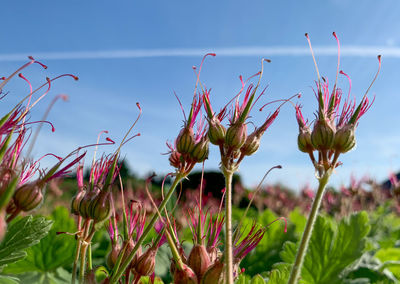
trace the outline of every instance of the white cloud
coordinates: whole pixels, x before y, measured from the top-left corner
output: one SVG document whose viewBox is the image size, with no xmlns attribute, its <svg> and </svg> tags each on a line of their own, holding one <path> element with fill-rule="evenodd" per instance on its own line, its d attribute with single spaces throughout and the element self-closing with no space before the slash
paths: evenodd
<svg viewBox="0 0 400 284">
<path fill-rule="evenodd" d="M 205 48 L 183 48 L 161 49 L 142 49 L 91 51 L 52 52 L 36 52 L 20 53 L 0 54 L 0 61 L 22 61 L 27 59 L 27 54 L 34 54 L 36 59 L 47 60 L 60 60 L 83 59 L 116 59 L 158 57 L 183 57 L 202 56 L 208 52 L 214 52 L 219 56 L 241 57 L 244 56 L 256 56 L 260 57 L 265 56 L 309 56 L 310 51 L 307 47 L 285 46 L 274 46 L 264 47 L 250 46 L 248 47 Z M 381 54 L 386 57 L 400 58 L 400 47 L 390 46 L 341 46 L 341 56 L 366 57 L 374 56 Z M 337 46 L 316 46 L 313 51 L 319 56 L 337 56 Z"/>
</svg>

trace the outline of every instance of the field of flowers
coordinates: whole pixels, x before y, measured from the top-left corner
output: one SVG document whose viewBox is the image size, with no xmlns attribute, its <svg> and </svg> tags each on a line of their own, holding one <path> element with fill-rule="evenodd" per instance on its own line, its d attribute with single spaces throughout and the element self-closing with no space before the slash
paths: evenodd
<svg viewBox="0 0 400 284">
<path fill-rule="evenodd" d="M 0 283 L 301 283 L 398 283 L 400 279 L 400 183 L 394 174 L 389 177 L 390 185 L 378 183 L 371 178 L 353 178 L 341 188 L 329 188 L 329 180 L 341 163 L 340 159 L 356 146 L 356 129 L 364 113 L 373 111 L 373 101 L 367 95 L 379 73 L 382 58 L 378 56 L 377 72 L 361 98 L 354 99 L 337 85 L 338 76 L 350 77 L 340 69 L 339 59 L 333 87 L 329 86 L 328 80 L 320 75 L 309 38 L 306 34 L 317 73 L 314 90 L 316 101 L 315 118 L 308 120 L 303 116 L 300 95 L 265 103 L 263 99 L 262 79 L 264 66 L 270 61 L 262 58 L 260 70 L 246 79 L 240 77 L 242 88 L 219 108 L 213 105 L 211 89 L 206 88 L 200 78 L 203 62 L 216 54 L 206 54 L 198 68 L 194 67 L 197 79 L 191 106 L 183 106 L 177 96 L 185 121 L 180 131 L 167 146 L 171 172 L 163 177 L 152 175 L 142 179 L 131 176 L 122 158 L 125 145 L 141 137 L 134 129 L 142 114 L 142 107 L 137 102 L 137 117 L 120 142 L 106 136 L 107 131 L 100 132 L 95 143 L 79 147 L 63 157 L 50 153 L 34 160 L 30 155 L 40 128 L 47 125 L 54 131 L 53 125 L 45 117 L 40 121 L 31 121 L 30 114 L 43 97 L 50 95 L 51 85 L 65 78 L 79 79 L 70 73 L 47 79 L 41 86 L 34 87 L 22 73 L 33 64 L 46 65 L 31 58 L 13 73 L 1 78 L 0 91 L 5 97 L 8 93 L 7 84 L 10 80 L 19 80 L 28 86 L 28 93 L 0 119 Z M 241 163 L 247 156 L 257 155 L 261 140 L 284 106 L 292 107 L 299 127 L 298 148 L 314 167 L 318 188 L 303 188 L 298 194 L 282 185 L 263 185 L 269 172 L 277 170 L 282 166 L 271 167 L 257 188 L 245 189 L 237 173 Z M 210 172 L 206 170 L 209 147 L 216 147 L 220 154 L 220 172 Z M 251 113 L 255 108 L 275 108 L 262 122 L 252 121 Z M 40 166 L 41 159 L 51 157 L 57 161 L 53 166 L 44 170 Z M 118 145 L 114 152 L 99 153 L 109 145 Z M 203 172 L 192 171 L 197 164 L 203 165 Z M 92 161 L 85 160 L 88 152 L 95 154 Z M 333 34 L 341 52 L 338 37 Z"/>
</svg>

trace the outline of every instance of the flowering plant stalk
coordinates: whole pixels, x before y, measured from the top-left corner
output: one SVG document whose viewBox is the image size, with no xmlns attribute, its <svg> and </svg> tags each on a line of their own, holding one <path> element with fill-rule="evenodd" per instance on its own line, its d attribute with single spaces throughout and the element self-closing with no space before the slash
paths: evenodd
<svg viewBox="0 0 400 284">
<path fill-rule="evenodd" d="M 358 124 L 358 121 L 372 105 L 367 96 L 368 92 L 379 74 L 381 63 L 381 57 L 378 55 L 379 67 L 377 73 L 358 106 L 356 108 L 356 101 L 350 99 L 351 82 L 349 77 L 343 71 L 339 71 L 340 61 L 340 44 L 335 32 L 333 33 L 338 45 L 338 60 L 335 84 L 331 93 L 329 91 L 327 78 L 321 78 L 318 69 L 308 34 L 305 35 L 308 41 L 314 62 L 318 77 L 316 95 L 318 102 L 318 108 L 312 131 L 309 124 L 304 118 L 302 114 L 300 105 L 295 106 L 296 112 L 296 116 L 299 127 L 298 144 L 299 150 L 308 154 L 315 168 L 315 174 L 319 184 L 303 234 L 300 242 L 295 261 L 290 274 L 289 284 L 296 284 L 299 280 L 304 259 L 312 233 L 327 183 L 335 168 L 341 164 L 338 160 L 340 155 L 353 149 L 356 145 L 355 130 Z M 344 102 L 341 111 L 340 106 L 342 96 L 342 90 L 336 86 L 339 73 L 345 75 L 349 80 L 350 86 L 348 95 Z M 314 150 L 318 153 L 317 160 L 314 156 Z"/>
<path fill-rule="evenodd" d="M 279 113 L 281 105 L 270 115 L 260 127 L 256 127 L 252 133 L 248 134 L 247 125 L 250 112 L 258 100 L 264 94 L 265 88 L 257 97 L 256 94 L 262 77 L 264 61 L 270 62 L 270 60 L 262 59 L 261 65 L 261 71 L 252 76 L 244 82 L 240 76 L 242 87 L 240 91 L 218 114 L 214 113 L 210 103 L 209 90 L 203 91 L 203 98 L 209 124 L 208 135 L 211 143 L 219 147 L 221 158 L 220 168 L 225 178 L 225 188 L 226 192 L 225 199 L 225 216 L 226 220 L 225 225 L 225 250 L 224 254 L 225 270 L 225 279 L 226 283 L 233 283 L 234 279 L 234 268 L 233 270 L 234 259 L 233 252 L 234 248 L 232 238 L 232 180 L 233 174 L 237 171 L 242 160 L 247 156 L 254 154 L 259 148 L 261 138 L 270 125 L 274 122 Z M 258 83 L 255 87 L 251 83 L 247 89 L 242 103 L 239 102 L 239 97 L 243 90 L 247 81 L 252 78 L 259 75 Z M 233 103 L 230 110 L 229 125 L 227 129 L 220 123 L 226 115 L 227 108 L 232 101 Z M 288 101 L 283 99 L 283 104 Z"/>
<path fill-rule="evenodd" d="M 196 87 L 189 114 L 187 118 L 183 109 L 182 110 L 185 118 L 183 126 L 175 140 L 174 145 L 167 143 L 170 164 L 175 168 L 175 178 L 169 190 L 158 207 L 158 212 L 163 212 L 168 202 L 174 193 L 177 186 L 192 170 L 197 163 L 202 163 L 207 157 L 208 159 L 209 144 L 203 121 L 201 117 L 202 100 L 201 97 L 196 94 Z M 115 283 L 120 279 L 123 273 L 130 264 L 144 241 L 153 228 L 159 217 L 158 213 L 155 213 L 145 228 L 142 234 L 131 251 L 121 263 L 113 268 L 110 279 L 110 283 Z M 182 106 L 178 98 L 181 108 Z"/>
</svg>

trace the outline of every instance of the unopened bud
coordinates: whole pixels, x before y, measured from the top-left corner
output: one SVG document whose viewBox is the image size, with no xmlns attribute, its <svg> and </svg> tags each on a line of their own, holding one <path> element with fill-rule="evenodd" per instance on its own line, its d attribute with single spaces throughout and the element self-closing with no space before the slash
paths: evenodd
<svg viewBox="0 0 400 284">
<path fill-rule="evenodd" d="M 21 210 L 27 212 L 32 210 L 39 206 L 43 200 L 42 186 L 39 186 L 37 182 L 33 182 L 35 183 L 28 183 L 23 185 L 16 190 L 14 194 L 14 202 L 16 207 Z"/>
<path fill-rule="evenodd" d="M 169 159 L 170 165 L 176 168 L 180 168 L 181 164 L 181 154 L 179 152 L 175 151 L 171 152 Z"/>
<path fill-rule="evenodd" d="M 150 247 L 148 250 L 139 257 L 133 269 L 137 272 L 136 273 L 142 276 L 147 276 L 151 275 L 154 271 L 155 267 L 155 257 L 157 252 L 157 248 L 155 247 Z"/>
<path fill-rule="evenodd" d="M 200 141 L 196 144 L 195 145 L 192 152 L 191 151 L 190 156 L 194 161 L 199 163 L 202 162 L 208 158 L 209 150 L 209 141 L 207 137 L 202 137 Z"/>
<path fill-rule="evenodd" d="M 236 150 L 240 149 L 244 144 L 246 142 L 247 136 L 247 128 L 246 124 L 242 123 L 239 122 L 230 126 L 227 130 L 225 138 L 225 143 L 227 147 Z"/>
<path fill-rule="evenodd" d="M 107 256 L 106 263 L 109 268 L 112 269 L 114 268 L 115 264 L 117 261 L 119 254 L 121 250 L 120 246 L 117 244 L 114 245 L 113 244 L 111 250 Z"/>
<path fill-rule="evenodd" d="M 174 275 L 174 279 L 173 283 L 176 284 L 197 284 L 198 282 L 196 275 L 190 267 L 185 264 L 183 264 L 183 268 L 181 269 L 176 269 Z"/>
<path fill-rule="evenodd" d="M 180 132 L 176 140 L 176 144 L 177 150 L 179 153 L 184 154 L 190 153 L 193 149 L 195 144 L 194 134 L 192 128 L 184 127 Z"/>
<path fill-rule="evenodd" d="M 201 281 L 202 284 L 206 284 L 211 283 L 219 284 L 223 282 L 223 269 L 224 265 L 222 262 L 218 261 L 216 261 L 213 265 L 209 267 L 207 271 L 205 272 Z"/>
<path fill-rule="evenodd" d="M 112 194 L 108 191 L 103 190 L 91 201 L 90 206 L 90 212 L 91 216 L 90 216 L 93 220 L 97 222 L 101 222 L 107 219 L 111 214 L 112 208 L 110 195 Z"/>
<path fill-rule="evenodd" d="M 85 195 L 85 191 L 83 190 L 79 190 L 77 194 L 72 198 L 71 205 L 71 213 L 75 215 L 79 215 L 79 209 L 80 203 L 84 197 Z"/>
<path fill-rule="evenodd" d="M 194 245 L 189 255 L 188 260 L 188 264 L 192 269 L 195 273 L 198 279 L 201 279 L 203 275 L 207 269 L 210 265 L 210 258 L 206 249 L 204 245 Z"/>
<path fill-rule="evenodd" d="M 321 120 L 317 120 L 314 125 L 313 131 L 312 131 L 311 135 L 311 139 L 313 147 L 317 150 L 329 150 L 333 147 L 334 137 L 335 133 L 333 128 L 325 121 Z"/>
<path fill-rule="evenodd" d="M 259 149 L 261 137 L 262 136 L 256 131 L 252 133 L 247 137 L 246 141 L 240 150 L 242 154 L 249 156 L 253 154 Z"/>
<path fill-rule="evenodd" d="M 346 125 L 345 125 L 339 129 L 337 131 L 335 135 L 333 149 L 341 153 L 345 153 L 353 149 L 356 144 L 354 125 L 350 124 Z"/>
<path fill-rule="evenodd" d="M 209 124 L 208 135 L 210 142 L 215 145 L 221 145 L 223 144 L 225 140 L 226 130 L 224 126 L 221 123 L 216 117 L 214 117 L 209 120 Z"/>
<path fill-rule="evenodd" d="M 309 153 L 313 151 L 314 149 L 311 138 L 311 133 L 309 128 L 302 130 L 301 129 L 297 140 L 298 144 L 298 147 L 301 152 Z"/>
</svg>

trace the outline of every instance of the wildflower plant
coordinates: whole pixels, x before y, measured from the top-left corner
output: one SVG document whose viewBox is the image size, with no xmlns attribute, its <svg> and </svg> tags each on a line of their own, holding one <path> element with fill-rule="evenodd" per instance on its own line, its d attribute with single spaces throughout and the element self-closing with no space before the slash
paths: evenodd
<svg viewBox="0 0 400 284">
<path fill-rule="evenodd" d="M 226 191 L 225 208 L 225 230 L 226 234 L 225 243 L 225 275 L 226 283 L 233 283 L 233 254 L 232 231 L 232 179 L 233 175 L 238 169 L 244 157 L 252 155 L 259 149 L 261 138 L 270 125 L 274 122 L 280 111 L 280 107 L 267 117 L 263 124 L 255 129 L 252 133 L 248 133 L 247 125 L 250 112 L 258 100 L 264 93 L 265 89 L 260 93 L 256 95 L 262 77 L 264 61 L 271 62 L 263 58 L 261 71 L 249 78 L 260 76 L 257 85 L 250 84 L 246 91 L 242 103 L 239 99 L 247 81 L 243 81 L 242 76 L 240 76 L 242 87 L 238 94 L 218 113 L 214 112 L 210 102 L 210 90 L 203 90 L 203 99 L 208 121 L 208 136 L 211 143 L 219 147 L 221 159 L 220 168 L 225 177 L 225 187 Z M 227 127 L 222 125 L 222 120 L 228 115 L 229 122 Z"/>
<path fill-rule="evenodd" d="M 313 229 L 314 225 L 324 194 L 326 186 L 334 169 L 340 165 L 339 156 L 351 150 L 355 147 L 356 143 L 355 131 L 360 118 L 366 113 L 373 103 L 367 96 L 370 89 L 378 76 L 381 65 L 381 55 L 378 56 L 379 66 L 378 70 L 373 80 L 358 105 L 350 98 L 351 82 L 349 76 L 339 69 L 340 65 L 340 44 L 336 33 L 333 33 L 338 45 L 338 62 L 335 82 L 332 91 L 329 90 L 329 83 L 327 79 L 320 76 L 308 34 L 305 35 L 309 44 L 317 73 L 318 79 L 316 83 L 316 90 L 314 91 L 318 104 L 316 115 L 316 119 L 311 123 L 304 119 L 302 114 L 300 105 L 295 105 L 296 117 L 299 126 L 298 145 L 299 150 L 308 154 L 312 163 L 315 168 L 315 174 L 319 184 L 318 190 L 314 199 L 304 232 L 299 247 L 289 280 L 289 284 L 298 283 L 304 258 Z M 342 90 L 337 87 L 338 74 L 346 75 L 350 84 L 348 96 L 342 104 L 343 99 Z M 317 157 L 313 156 L 316 151 Z"/>
</svg>

